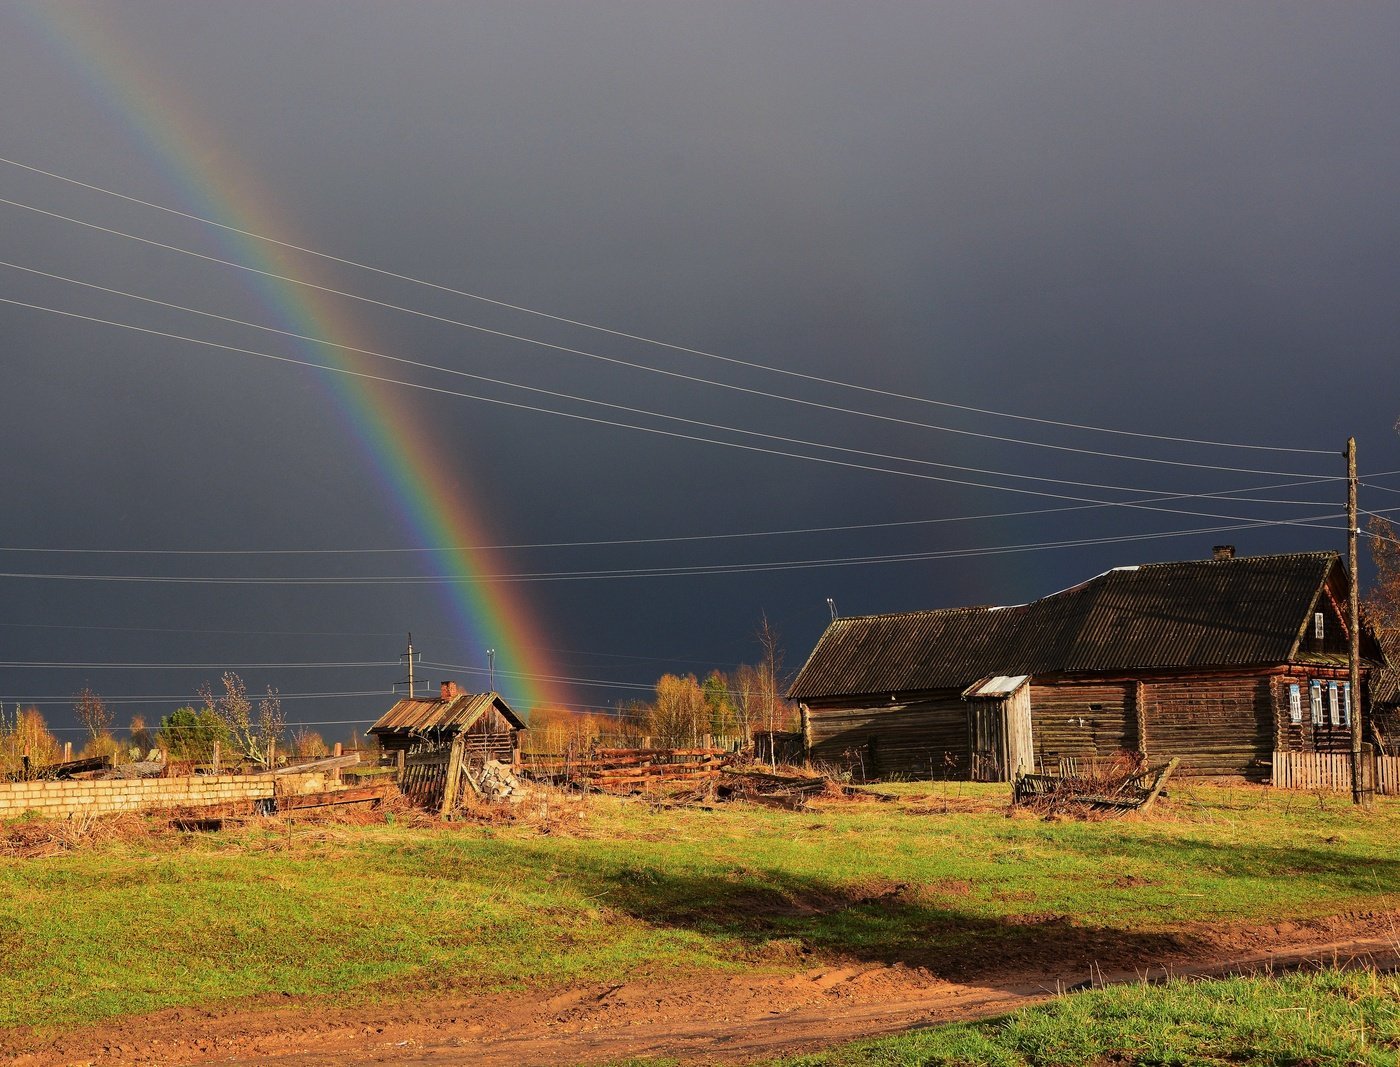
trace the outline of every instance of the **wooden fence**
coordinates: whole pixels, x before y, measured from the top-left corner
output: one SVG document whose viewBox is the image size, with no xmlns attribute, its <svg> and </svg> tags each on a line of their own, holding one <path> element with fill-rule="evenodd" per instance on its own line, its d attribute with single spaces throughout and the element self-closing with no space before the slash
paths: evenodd
<svg viewBox="0 0 1400 1067">
<path fill-rule="evenodd" d="M 604 791 L 627 792 L 646 787 L 685 785 L 700 783 L 718 777 L 723 760 L 731 754 L 724 750 L 709 748 L 679 749 L 595 749 L 580 757 L 557 754 L 523 753 L 523 765 L 528 775 L 543 780 L 584 782 Z"/>
<path fill-rule="evenodd" d="M 1350 792 L 1352 785 L 1351 756 L 1349 752 L 1284 752 L 1274 751 L 1272 766 L 1272 780 L 1275 787 L 1288 789 Z M 1385 756 L 1371 755 L 1368 759 L 1374 770 L 1371 776 L 1376 794 L 1400 795 L 1400 756 Z M 1369 775 L 1363 774 L 1363 786 Z"/>
</svg>

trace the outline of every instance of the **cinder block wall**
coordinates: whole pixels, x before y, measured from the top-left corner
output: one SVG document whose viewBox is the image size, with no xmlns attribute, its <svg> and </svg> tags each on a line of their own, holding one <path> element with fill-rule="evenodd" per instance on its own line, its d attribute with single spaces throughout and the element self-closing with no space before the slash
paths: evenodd
<svg viewBox="0 0 1400 1067">
<path fill-rule="evenodd" d="M 77 815 L 97 815 L 180 807 L 205 807 L 272 797 L 279 784 L 285 793 L 291 784 L 286 780 L 311 776 L 286 776 L 278 783 L 269 775 L 212 775 L 147 779 L 90 781 L 72 780 L 0 783 L 0 820 L 16 818 L 29 811 L 46 818 L 61 818 Z M 298 782 L 290 791 L 315 791 L 302 789 Z"/>
</svg>

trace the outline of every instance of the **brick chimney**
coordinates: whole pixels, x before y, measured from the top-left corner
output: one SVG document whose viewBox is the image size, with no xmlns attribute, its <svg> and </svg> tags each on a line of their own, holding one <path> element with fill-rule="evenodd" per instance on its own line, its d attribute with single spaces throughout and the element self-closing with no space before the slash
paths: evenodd
<svg viewBox="0 0 1400 1067">
<path fill-rule="evenodd" d="M 1235 545 L 1217 545 L 1213 547 L 1213 554 L 1212 558 L 1215 560 L 1229 560 L 1235 558 Z"/>
<path fill-rule="evenodd" d="M 441 682 L 441 701 L 448 702 L 457 698 L 460 694 L 457 683 L 451 680 Z"/>
</svg>

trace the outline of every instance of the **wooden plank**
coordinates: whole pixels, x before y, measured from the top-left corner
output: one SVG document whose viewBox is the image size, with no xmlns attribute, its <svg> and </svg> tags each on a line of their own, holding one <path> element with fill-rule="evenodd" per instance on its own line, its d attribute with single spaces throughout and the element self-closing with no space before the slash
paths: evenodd
<svg viewBox="0 0 1400 1067">
<path fill-rule="evenodd" d="M 269 770 L 263 770 L 258 773 L 274 776 L 278 776 L 340 769 L 357 765 L 361 761 L 358 752 L 353 754 L 325 758 L 298 764 L 284 766 Z"/>
<path fill-rule="evenodd" d="M 1178 758 L 1173 757 L 1159 774 L 1147 797 L 1141 802 L 1140 811 L 1150 808 L 1162 791 L 1167 781 L 1180 762 Z"/>
<path fill-rule="evenodd" d="M 309 794 L 281 796 L 276 799 L 276 810 L 280 812 L 284 811 L 381 801 L 395 790 L 385 783 L 379 785 Z"/>
<path fill-rule="evenodd" d="M 464 745 L 462 735 L 458 734 L 454 739 L 450 749 L 440 810 L 441 817 L 447 818 L 458 804 Z"/>
</svg>

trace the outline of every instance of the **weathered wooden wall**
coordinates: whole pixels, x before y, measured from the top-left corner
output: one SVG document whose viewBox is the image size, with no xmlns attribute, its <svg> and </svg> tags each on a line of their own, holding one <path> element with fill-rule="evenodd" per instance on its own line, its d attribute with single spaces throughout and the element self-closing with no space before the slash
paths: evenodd
<svg viewBox="0 0 1400 1067">
<path fill-rule="evenodd" d="M 495 708 L 491 708 L 464 736 L 464 756 L 471 763 L 480 764 L 491 758 L 509 765 L 516 764 L 519 745 L 518 732 L 511 725 Z"/>
<path fill-rule="evenodd" d="M 969 753 L 967 706 L 956 689 L 914 701 L 872 706 L 809 705 L 806 719 L 812 760 L 847 766 L 870 779 L 906 776 L 913 778 L 964 778 L 968 775 Z"/>
<path fill-rule="evenodd" d="M 1174 756 L 1182 760 L 1178 774 L 1200 776 L 1241 776 L 1262 780 L 1268 776 L 1275 731 L 1274 689 L 1268 675 L 1215 676 L 1144 682 L 1142 696 L 1148 758 L 1158 760 Z"/>
<path fill-rule="evenodd" d="M 1114 757 L 1120 753 L 1138 751 L 1138 742 L 1132 683 L 1060 679 L 1032 682 L 1030 697 L 1034 756 L 1038 764 L 1053 765 L 1063 758 L 1086 760 Z"/>
<path fill-rule="evenodd" d="M 1345 670 L 1333 670 L 1296 668 L 1274 679 L 1272 694 L 1276 735 L 1276 750 L 1291 752 L 1350 753 L 1351 731 L 1348 725 L 1332 725 L 1326 691 L 1324 687 L 1323 722 L 1313 723 L 1310 706 L 1309 684 L 1312 679 L 1343 682 L 1349 680 Z M 1295 724 L 1290 718 L 1289 684 L 1299 684 L 1302 721 Z"/>
</svg>

